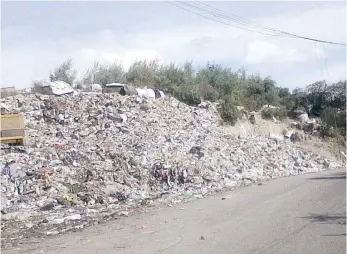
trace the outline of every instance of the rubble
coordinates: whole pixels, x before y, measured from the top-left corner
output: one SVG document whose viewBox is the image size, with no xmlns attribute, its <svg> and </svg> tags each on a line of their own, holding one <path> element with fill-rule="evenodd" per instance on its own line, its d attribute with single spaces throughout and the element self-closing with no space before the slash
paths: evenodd
<svg viewBox="0 0 347 254">
<path fill-rule="evenodd" d="M 28 138 L 26 147 L 10 147 L 2 144 L 1 155 L 2 171 L 1 182 L 2 192 L 1 201 L 7 204 L 1 204 L 2 211 L 10 219 L 2 220 L 2 235 L 8 236 L 25 234 L 28 228 L 40 235 L 50 235 L 77 229 L 119 216 L 128 216 L 132 210 L 142 206 L 151 206 L 158 202 L 171 204 L 188 199 L 200 198 L 226 188 L 234 188 L 274 178 L 330 169 L 339 166 L 337 162 L 325 159 L 317 155 L 299 150 L 287 139 L 272 137 L 237 138 L 229 135 L 229 127 L 219 125 L 220 121 L 215 104 L 205 102 L 201 107 L 190 107 L 171 97 L 166 97 L 159 100 L 140 98 L 136 96 L 123 96 L 117 93 L 91 94 L 80 94 L 67 96 L 31 95 L 8 97 L 1 100 L 1 107 L 8 112 L 18 111 L 22 113 L 25 119 Z M 13 218 L 22 218 L 22 222 L 13 223 Z"/>
</svg>

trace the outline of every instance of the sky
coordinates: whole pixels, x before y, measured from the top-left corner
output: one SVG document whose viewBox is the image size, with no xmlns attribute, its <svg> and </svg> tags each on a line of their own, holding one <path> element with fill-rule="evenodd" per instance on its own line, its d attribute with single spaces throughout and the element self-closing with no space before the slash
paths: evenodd
<svg viewBox="0 0 347 254">
<path fill-rule="evenodd" d="M 33 80 L 47 79 L 51 70 L 71 58 L 80 78 L 97 60 L 102 64 L 110 64 L 116 61 L 122 63 L 126 69 L 134 60 L 159 59 L 163 64 L 173 62 L 180 64 L 191 60 L 197 68 L 205 66 L 208 62 L 222 65 L 237 70 L 242 67 L 246 69 L 247 73 L 259 74 L 264 77 L 270 76 L 281 86 L 291 88 L 302 87 L 318 80 L 337 81 L 346 78 L 346 46 L 331 45 L 306 40 L 264 35 L 235 28 L 235 22 L 215 18 L 230 25 L 218 23 L 184 10 L 165 2 L 122 2 L 118 1 L 108 2 L 28 2 L 18 2 L 2 1 L 1 14 L 1 87 L 12 86 L 19 88 L 29 87 Z M 265 1 L 249 2 L 233 1 L 225 2 L 203 2 L 213 7 L 223 10 L 229 16 L 233 14 L 273 28 L 303 36 L 323 40 L 346 43 L 346 2 L 301 2 Z"/>
</svg>

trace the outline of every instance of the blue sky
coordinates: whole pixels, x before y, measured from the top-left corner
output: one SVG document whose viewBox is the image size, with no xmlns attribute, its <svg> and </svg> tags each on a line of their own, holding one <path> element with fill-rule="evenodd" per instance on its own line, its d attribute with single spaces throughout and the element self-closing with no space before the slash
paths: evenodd
<svg viewBox="0 0 347 254">
<path fill-rule="evenodd" d="M 72 58 L 80 76 L 97 60 L 106 64 L 116 61 L 122 62 L 126 68 L 137 59 L 158 59 L 164 63 L 172 62 L 181 63 L 191 59 L 197 67 L 205 65 L 208 61 L 218 63 L 236 70 L 243 66 L 249 73 L 259 73 L 263 76 L 272 76 L 280 85 L 292 88 L 303 86 L 321 79 L 333 81 L 346 78 L 346 47 L 337 46 L 296 39 L 281 38 L 253 33 L 217 23 L 183 10 L 164 2 L 2 2 L 1 25 L 2 32 L 1 39 L 1 86 L 15 86 L 21 88 L 30 86 L 32 80 L 47 78 L 50 71 L 67 59 Z M 288 32 L 329 41 L 346 42 L 346 2 L 237 2 L 204 2 L 207 4 L 230 13 Z"/>
</svg>

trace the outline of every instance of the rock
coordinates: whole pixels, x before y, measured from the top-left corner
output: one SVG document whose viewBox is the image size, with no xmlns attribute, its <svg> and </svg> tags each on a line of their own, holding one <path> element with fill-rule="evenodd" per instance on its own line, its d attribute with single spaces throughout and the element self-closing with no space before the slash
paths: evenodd
<svg viewBox="0 0 347 254">
<path fill-rule="evenodd" d="M 135 88 L 129 85 L 124 85 L 120 92 L 121 95 L 127 95 L 131 96 L 136 95 L 138 94 Z"/>
<path fill-rule="evenodd" d="M 70 215 L 65 217 L 64 220 L 64 221 L 71 220 L 81 220 L 81 215 L 79 214 L 72 214 Z"/>
<path fill-rule="evenodd" d="M 298 167 L 302 165 L 303 163 L 302 159 L 297 157 L 297 158 L 294 159 L 295 163 L 294 162 L 294 166 Z"/>
<path fill-rule="evenodd" d="M 284 140 L 284 139 L 283 135 L 273 134 L 275 133 L 270 133 L 269 135 L 269 139 L 274 140 L 276 143 L 277 145 L 279 142 L 283 142 Z"/>
<path fill-rule="evenodd" d="M 285 129 L 285 131 L 284 129 L 282 133 L 285 138 L 290 138 L 294 132 L 293 130 L 289 130 Z"/>
<path fill-rule="evenodd" d="M 59 234 L 59 231 L 55 230 L 56 231 L 50 231 L 46 232 L 46 235 L 55 235 Z"/>
<path fill-rule="evenodd" d="M 120 114 L 119 117 L 121 118 L 121 122 L 124 123 L 128 122 L 127 121 L 127 116 L 124 114 Z"/>
<path fill-rule="evenodd" d="M 106 107 L 106 112 L 112 114 L 116 112 L 116 109 L 112 106 L 110 105 Z"/>
<path fill-rule="evenodd" d="M 303 125 L 302 129 L 306 134 L 306 132 L 308 133 L 312 133 L 317 129 L 317 125 L 314 123 L 307 123 Z"/>
<path fill-rule="evenodd" d="M 147 104 L 142 104 L 140 105 L 140 109 L 146 112 L 150 110 L 150 106 L 146 103 Z"/>
<path fill-rule="evenodd" d="M 203 101 L 197 106 L 200 108 L 207 109 L 211 107 L 211 102 L 207 101 Z"/>
<path fill-rule="evenodd" d="M 128 217 L 129 216 L 129 212 L 125 211 L 122 211 L 118 213 L 119 216 L 123 216 Z"/>
<path fill-rule="evenodd" d="M 293 142 L 300 142 L 304 140 L 304 139 L 303 135 L 298 133 L 299 132 L 297 132 L 293 133 L 290 137 L 290 140 Z"/>
<path fill-rule="evenodd" d="M 306 113 L 302 113 L 304 114 L 300 114 L 298 117 L 298 119 L 301 123 L 305 123 L 308 122 L 309 118 L 308 119 L 308 114 Z"/>
<path fill-rule="evenodd" d="M 204 156 L 204 152 L 203 154 L 202 149 L 203 151 L 202 147 L 198 146 L 194 146 L 190 149 L 189 153 L 194 154 L 198 156 L 200 158 Z"/>
<path fill-rule="evenodd" d="M 33 223 L 25 223 L 25 226 L 29 229 L 33 227 L 34 226 Z"/>
<path fill-rule="evenodd" d="M 256 120 L 254 114 L 251 114 L 249 118 L 249 120 L 251 124 L 255 124 L 256 122 Z"/>
<path fill-rule="evenodd" d="M 40 208 L 41 211 L 48 211 L 53 209 L 54 207 L 54 203 L 52 202 L 50 202 L 46 204 L 41 207 Z"/>
</svg>

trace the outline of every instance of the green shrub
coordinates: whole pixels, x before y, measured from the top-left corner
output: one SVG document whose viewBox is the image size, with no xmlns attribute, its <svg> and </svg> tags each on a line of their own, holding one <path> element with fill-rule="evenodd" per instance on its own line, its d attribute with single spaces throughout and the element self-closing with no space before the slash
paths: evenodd
<svg viewBox="0 0 347 254">
<path fill-rule="evenodd" d="M 323 137 L 328 137 L 335 138 L 339 136 L 339 134 L 338 130 L 334 128 L 331 126 L 329 126 L 325 125 L 321 127 L 320 132 L 320 136 Z"/>
<path fill-rule="evenodd" d="M 279 109 L 268 108 L 262 111 L 262 117 L 266 119 L 276 118 L 282 121 L 287 115 L 287 110 L 290 112 L 299 107 L 303 107 L 305 111 L 317 117 L 321 117 L 328 130 L 323 131 L 328 135 L 332 135 L 327 127 L 334 127 L 341 135 L 346 136 L 346 80 L 329 85 L 325 80 L 316 82 L 303 89 L 295 89 L 291 92 L 286 88 L 278 87 L 275 81 L 270 77 L 264 78 L 256 74 L 247 74 L 243 68 L 237 71 L 216 64 L 208 64 L 204 68 L 194 69 L 191 61 L 182 65 L 170 64 L 162 65 L 156 60 L 153 61 L 138 61 L 132 64 L 126 72 L 122 65 L 115 63 L 109 66 L 100 66 L 97 62 L 86 74 L 82 81 L 82 85 L 97 83 L 102 85 L 115 82 L 126 83 L 136 86 L 153 86 L 189 105 L 198 105 L 202 99 L 214 102 L 222 98 L 222 103 L 219 110 L 222 117 L 226 122 L 235 124 L 241 113 L 234 106 L 242 106 L 248 111 L 259 111 L 263 105 L 279 106 Z M 72 60 L 68 60 L 53 71 L 50 76 L 50 81 L 63 80 L 70 84 L 75 84 L 76 72 L 72 67 Z M 33 91 L 40 90 L 39 85 L 34 85 Z"/>
<path fill-rule="evenodd" d="M 261 113 L 263 119 L 272 119 L 273 115 L 274 117 L 274 113 L 272 109 L 273 108 L 265 108 L 267 109 L 263 109 Z"/>
<path fill-rule="evenodd" d="M 154 85 L 160 82 L 160 64 L 159 66 L 158 60 L 153 60 L 149 61 L 146 60 L 142 61 L 137 61 L 132 64 L 129 68 L 125 76 L 126 76 L 126 82 L 129 83 L 133 84 L 136 86 L 156 86 Z"/>
<path fill-rule="evenodd" d="M 282 107 L 280 108 L 275 111 L 275 115 L 274 115 L 276 119 L 283 120 L 287 117 L 287 111 L 285 107 Z"/>
<path fill-rule="evenodd" d="M 284 119 L 287 117 L 287 113 L 286 108 L 280 107 L 282 108 L 264 108 L 261 113 L 263 119 L 272 119 L 274 117 L 279 120 L 283 120 Z"/>
<path fill-rule="evenodd" d="M 322 135 L 325 136 L 332 137 L 341 136 L 346 137 L 346 112 L 345 110 L 341 111 L 335 108 L 328 107 L 324 109 L 323 109 L 321 113 L 321 119 L 325 127 L 323 128 Z"/>
<path fill-rule="evenodd" d="M 190 85 L 192 86 L 189 86 L 177 87 L 174 92 L 174 96 L 179 100 L 187 104 L 187 105 L 196 106 L 200 104 L 201 102 L 201 97 L 196 86 Z"/>
<path fill-rule="evenodd" d="M 42 91 L 42 86 L 44 85 L 43 81 L 33 81 L 33 82 L 30 89 L 31 93 L 41 93 Z"/>
<path fill-rule="evenodd" d="M 239 111 L 230 99 L 224 99 L 220 104 L 218 110 L 221 117 L 225 122 L 230 124 L 231 125 L 235 125 L 238 119 L 239 119 L 242 117 L 242 113 L 240 112 Z"/>
<path fill-rule="evenodd" d="M 69 59 L 66 61 L 57 68 L 52 72 L 50 74 L 50 80 L 51 82 L 58 81 L 63 81 L 71 85 L 72 85 L 74 81 L 76 78 L 77 72 L 73 67 L 72 63 L 72 59 Z"/>
<path fill-rule="evenodd" d="M 109 66 L 100 66 L 97 71 L 93 75 L 93 83 L 104 85 L 112 83 L 123 83 L 125 80 L 125 73 L 124 73 L 122 65 L 115 63 Z"/>
<path fill-rule="evenodd" d="M 212 86 L 208 84 L 203 84 L 199 86 L 198 92 L 204 100 L 208 100 L 209 101 L 214 102 L 219 99 L 219 94 L 217 90 Z"/>
</svg>

